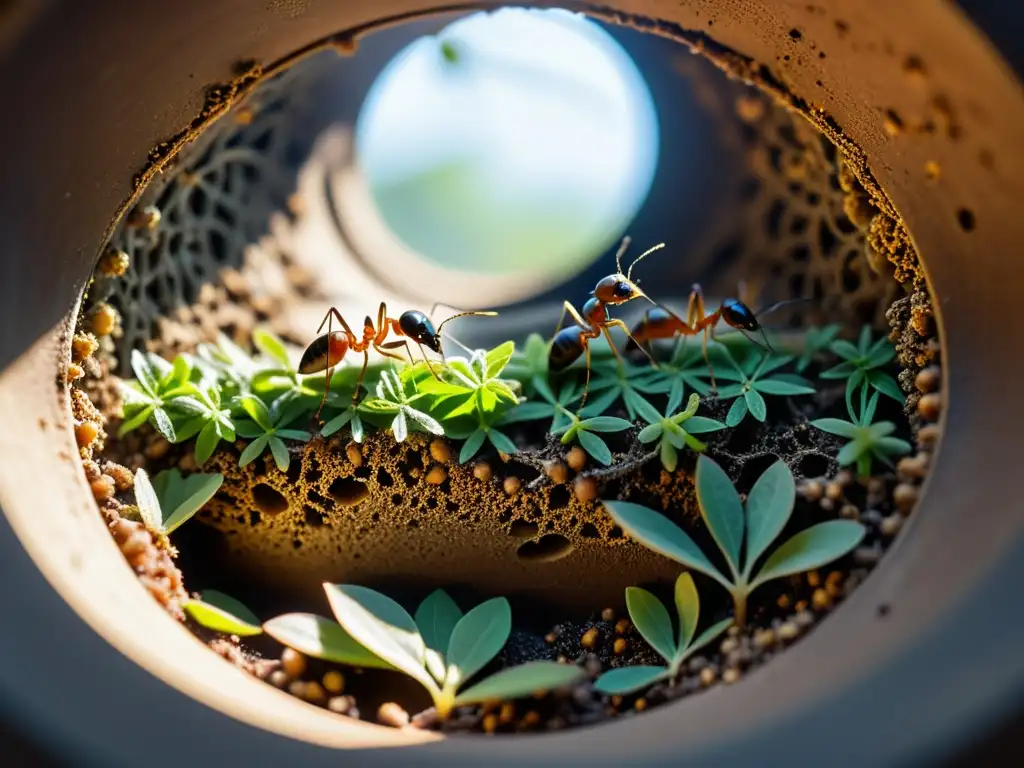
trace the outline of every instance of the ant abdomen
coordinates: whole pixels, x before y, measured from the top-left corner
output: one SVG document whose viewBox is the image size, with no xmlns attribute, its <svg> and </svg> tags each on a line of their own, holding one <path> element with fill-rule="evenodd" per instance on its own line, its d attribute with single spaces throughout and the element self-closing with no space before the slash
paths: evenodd
<svg viewBox="0 0 1024 768">
<path fill-rule="evenodd" d="M 306 348 L 297 369 L 298 373 L 305 375 L 316 373 L 339 364 L 349 349 L 349 340 L 346 334 L 342 332 L 332 332 L 318 337 Z"/>
<path fill-rule="evenodd" d="M 585 342 L 584 338 L 585 334 L 584 329 L 577 325 L 573 325 L 564 328 L 557 332 L 552 341 L 549 354 L 549 370 L 556 372 L 564 370 L 579 358 L 584 352 Z"/>
</svg>

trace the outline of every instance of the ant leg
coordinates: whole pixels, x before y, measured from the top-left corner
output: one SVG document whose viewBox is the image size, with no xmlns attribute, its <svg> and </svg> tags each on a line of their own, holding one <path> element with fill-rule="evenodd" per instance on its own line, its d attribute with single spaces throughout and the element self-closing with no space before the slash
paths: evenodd
<svg viewBox="0 0 1024 768">
<path fill-rule="evenodd" d="M 575 416 L 579 418 L 585 405 L 589 390 L 589 386 L 591 375 L 591 352 L 589 344 L 589 339 L 585 339 L 584 342 L 586 369 L 583 394 Z"/>
<path fill-rule="evenodd" d="M 323 329 L 324 325 L 328 325 L 328 333 L 330 333 L 330 322 L 332 317 L 338 321 L 348 336 L 354 337 L 354 334 L 348 324 L 338 310 L 332 306 L 327 312 L 324 318 L 317 330 L 318 335 Z"/>
<path fill-rule="evenodd" d="M 601 326 L 601 330 L 605 338 L 618 361 L 619 365 L 620 371 L 624 371 L 625 362 L 622 356 L 616 347 L 610 333 L 609 326 L 613 323 L 610 321 L 606 324 Z"/>
<path fill-rule="evenodd" d="M 389 349 L 396 349 L 404 346 L 407 354 L 410 365 L 415 365 L 409 344 L 407 340 L 400 340 L 383 344 L 376 347 L 377 351 L 383 355 L 405 361 L 402 357 L 397 355 L 393 355 L 385 351 Z M 442 381 L 424 351 L 422 345 L 418 345 L 422 356 L 428 368 L 435 379 Z"/>
<path fill-rule="evenodd" d="M 353 396 L 352 401 L 353 407 L 357 403 L 362 384 L 369 362 L 369 357 L 368 350 L 364 350 L 364 361 L 357 379 Z"/>
<path fill-rule="evenodd" d="M 717 386 L 713 368 L 710 362 L 708 351 L 708 342 L 713 333 L 714 328 L 714 324 L 707 324 L 704 329 L 702 339 L 702 352 L 706 363 L 707 363 L 710 376 L 711 388 L 712 393 L 717 393 Z"/>
<path fill-rule="evenodd" d="M 314 422 L 320 425 L 320 416 L 329 394 L 330 390 L 330 385 L 334 370 L 334 366 L 330 365 L 330 356 L 331 322 L 333 315 L 335 315 L 344 322 L 340 315 L 334 307 L 331 307 L 326 315 L 325 320 L 328 326 L 327 362 L 329 363 L 325 375 L 325 390 L 314 417 Z M 323 321 L 318 332 L 323 326 Z"/>
<path fill-rule="evenodd" d="M 657 369 L 660 367 L 657 361 L 648 349 L 636 342 L 625 323 L 620 319 L 610 319 L 602 329 L 607 333 L 607 326 L 615 326 L 621 328 L 629 339 L 641 349 L 651 362 L 653 368 Z M 618 357 L 619 353 L 612 344 L 612 348 Z M 609 334 L 608 339 L 610 345 L 611 339 Z M 619 358 L 621 363 L 621 355 Z"/>
</svg>

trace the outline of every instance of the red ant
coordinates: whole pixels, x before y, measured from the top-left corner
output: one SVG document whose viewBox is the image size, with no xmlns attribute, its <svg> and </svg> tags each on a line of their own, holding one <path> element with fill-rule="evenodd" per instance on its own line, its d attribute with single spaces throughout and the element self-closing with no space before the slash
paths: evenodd
<svg viewBox="0 0 1024 768">
<path fill-rule="evenodd" d="M 441 355 L 441 332 L 445 324 L 457 318 L 467 316 L 497 316 L 494 311 L 471 311 L 458 313 L 444 320 L 436 329 L 429 316 L 418 310 L 404 311 L 398 319 L 388 317 L 385 302 L 381 302 L 375 326 L 369 315 L 365 317 L 362 338 L 357 337 L 335 306 L 329 309 L 316 333 L 328 325 L 328 332 L 317 337 L 305 350 L 298 367 L 298 373 L 306 375 L 327 370 L 324 395 L 314 418 L 318 419 L 330 391 L 330 384 L 334 367 L 342 361 L 348 351 L 363 353 L 364 359 L 353 395 L 353 404 L 357 401 L 363 379 L 368 365 L 370 348 L 389 358 L 405 361 L 402 356 L 388 350 L 404 347 L 411 365 L 413 360 L 409 339 L 416 343 L 429 369 L 436 379 L 441 379 L 423 350 L 424 346 Z M 331 331 L 332 317 L 342 325 L 344 331 Z M 389 334 L 405 338 L 385 343 Z"/>
<path fill-rule="evenodd" d="M 708 355 L 707 342 L 714 338 L 715 327 L 721 321 L 743 333 L 760 331 L 768 350 L 773 351 L 763 328 L 760 324 L 754 311 L 742 301 L 736 298 L 725 298 L 715 312 L 706 313 L 700 284 L 693 284 L 689 300 L 686 321 L 660 305 L 646 312 L 643 318 L 632 331 L 632 342 L 650 357 L 650 352 L 644 344 L 656 339 L 668 339 L 679 335 L 692 337 L 703 332 L 702 351 L 710 372 L 712 389 L 716 389 L 714 374 Z M 769 312 L 788 302 L 781 302 L 768 308 L 761 313 Z M 747 336 L 754 344 L 759 342 Z"/>
<path fill-rule="evenodd" d="M 617 306 L 638 298 L 644 298 L 656 304 L 631 279 L 632 268 L 646 256 L 664 247 L 664 243 L 654 246 L 634 260 L 625 274 L 621 273 L 621 258 L 631 242 L 628 236 L 623 239 L 616 256 L 617 272 L 600 280 L 583 306 L 582 314 L 568 301 L 564 302 L 562 312 L 549 351 L 549 370 L 557 372 L 565 369 L 585 353 L 586 357 L 586 375 L 583 394 L 577 413 L 581 411 L 586 401 L 591 371 L 591 363 L 589 342 L 603 334 L 621 365 L 623 360 L 611 337 L 609 327 L 618 326 L 632 339 L 629 329 L 622 320 L 610 318 L 607 311 L 607 306 Z M 560 328 L 567 312 L 572 316 L 577 324 Z M 657 363 L 647 350 L 641 347 L 656 368 Z"/>
</svg>

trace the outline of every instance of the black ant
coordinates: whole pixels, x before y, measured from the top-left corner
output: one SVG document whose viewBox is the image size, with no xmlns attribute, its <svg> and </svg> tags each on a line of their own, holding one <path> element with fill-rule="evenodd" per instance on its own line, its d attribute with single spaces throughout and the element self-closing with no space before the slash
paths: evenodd
<svg viewBox="0 0 1024 768">
<path fill-rule="evenodd" d="M 353 404 L 357 401 L 363 379 L 368 365 L 370 348 L 389 358 L 405 361 L 402 356 L 390 351 L 404 346 L 410 365 L 413 361 L 409 340 L 415 342 L 435 379 L 441 379 L 423 350 L 424 346 L 441 355 L 441 333 L 446 323 L 463 316 L 497 316 L 494 311 L 468 311 L 455 314 L 443 321 L 436 329 L 429 316 L 418 310 L 404 311 L 398 319 L 388 317 L 385 302 L 381 302 L 378 312 L 376 326 L 369 315 L 365 317 L 362 337 L 357 337 L 335 306 L 329 309 L 316 333 L 328 325 L 328 332 L 317 337 L 305 350 L 298 367 L 298 373 L 306 375 L 327 370 L 324 395 L 314 418 L 318 420 L 330 391 L 330 384 L 334 367 L 342 361 L 348 351 L 363 353 L 364 359 L 353 395 Z M 341 324 L 343 331 L 331 331 L 332 317 Z M 385 342 L 389 334 L 405 338 L 389 342 Z"/>
<path fill-rule="evenodd" d="M 710 372 L 712 389 L 716 389 L 714 374 L 708 355 L 708 342 L 714 338 L 715 328 L 720 321 L 738 330 L 754 343 L 760 345 L 756 340 L 748 336 L 748 332 L 760 332 L 769 353 L 773 351 L 763 328 L 757 318 L 758 314 L 762 315 L 773 311 L 786 304 L 803 299 L 779 302 L 758 313 L 738 298 L 725 298 L 718 309 L 706 314 L 702 290 L 699 284 L 693 284 L 688 304 L 687 319 L 683 319 L 660 305 L 646 312 L 642 320 L 633 328 L 631 336 L 632 343 L 650 356 L 649 343 L 657 339 L 668 339 L 677 336 L 693 336 L 703 333 L 702 352 Z"/>
<path fill-rule="evenodd" d="M 589 342 L 603 334 L 621 365 L 623 361 L 611 337 L 609 327 L 618 326 L 632 339 L 630 331 L 622 320 L 608 317 L 607 307 L 620 305 L 637 298 L 644 298 L 656 304 L 631 279 L 632 268 L 646 256 L 664 247 L 664 243 L 654 246 L 634 260 L 625 274 L 621 273 L 621 258 L 630 244 L 630 237 L 624 237 L 616 255 L 617 272 L 599 280 L 580 314 L 568 300 L 564 302 L 562 312 L 549 351 L 549 370 L 557 372 L 565 369 L 579 358 L 581 354 L 586 354 L 586 375 L 583 394 L 578 411 L 582 411 L 588 392 L 591 369 L 591 363 Z M 572 316 L 577 324 L 560 328 L 567 312 Z M 645 348 L 640 347 L 656 366 L 656 361 Z"/>
</svg>

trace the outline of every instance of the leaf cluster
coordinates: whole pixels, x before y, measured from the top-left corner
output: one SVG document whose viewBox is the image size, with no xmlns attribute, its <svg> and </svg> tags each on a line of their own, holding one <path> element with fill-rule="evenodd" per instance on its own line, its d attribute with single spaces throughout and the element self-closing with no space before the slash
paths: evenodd
<svg viewBox="0 0 1024 768">
<path fill-rule="evenodd" d="M 827 432 L 849 439 L 839 452 L 837 459 L 840 466 L 856 465 L 859 477 L 870 478 L 873 461 L 877 460 L 892 467 L 892 458 L 911 452 L 912 446 L 906 441 L 892 436 L 896 428 L 894 422 L 886 421 L 872 423 L 880 394 L 876 392 L 868 398 L 866 386 L 861 391 L 859 414 L 855 413 L 848 402 L 850 421 L 834 418 L 824 418 L 811 421 L 810 425 Z"/>
<path fill-rule="evenodd" d="M 287 614 L 264 623 L 265 632 L 280 642 L 313 657 L 356 666 L 397 670 L 416 680 L 430 693 L 439 716 L 445 719 L 455 706 L 521 697 L 539 691 L 566 687 L 581 677 L 584 672 L 577 666 L 539 660 L 500 671 L 469 687 L 464 688 L 504 647 L 511 631 L 511 609 L 504 597 L 486 601 L 464 614 L 444 590 L 436 590 L 419 605 L 414 618 L 394 600 L 378 592 L 358 585 L 323 585 L 337 623 L 313 614 Z"/>
<path fill-rule="evenodd" d="M 719 389 L 718 396 L 724 400 L 735 399 L 726 416 L 726 426 L 737 427 L 746 417 L 748 413 L 761 423 L 767 418 L 767 406 L 764 396 L 792 396 L 813 394 L 815 390 L 810 381 L 796 374 L 778 373 L 779 369 L 793 361 L 793 356 L 766 353 L 761 357 L 750 355 L 740 364 L 732 356 L 727 355 L 732 368 L 719 371 L 718 377 L 734 382 Z"/>
<path fill-rule="evenodd" d="M 184 476 L 177 468 L 161 471 L 151 481 L 145 470 L 140 468 L 136 472 L 134 478 L 134 488 L 139 515 L 149 531 L 158 536 L 166 537 L 198 512 L 218 491 L 225 477 L 218 473 L 212 474 L 194 473 Z"/>
<path fill-rule="evenodd" d="M 696 476 L 697 499 L 702 517 L 726 563 L 727 575 L 711 562 L 690 536 L 660 513 L 638 504 L 620 501 L 604 501 L 604 505 L 615 521 L 627 534 L 648 548 L 712 578 L 728 590 L 733 598 L 736 624 L 745 624 L 748 596 L 767 581 L 820 567 L 851 551 L 863 538 L 866 530 L 859 522 L 836 520 L 816 524 L 796 534 L 775 549 L 758 568 L 762 557 L 787 525 L 795 502 L 795 484 L 792 474 L 783 461 L 776 462 L 755 482 L 744 505 L 729 478 L 719 465 L 702 455 L 698 460 Z"/>
<path fill-rule="evenodd" d="M 838 339 L 831 342 L 829 349 L 844 361 L 820 374 L 822 379 L 847 379 L 846 398 L 848 408 L 852 412 L 853 397 L 858 388 L 873 389 L 899 402 L 903 403 L 904 395 L 897 381 L 888 373 L 882 369 L 895 358 L 895 349 L 885 336 L 873 342 L 871 327 L 864 324 L 856 345 L 846 340 Z"/>
<path fill-rule="evenodd" d="M 670 394 L 665 414 L 661 415 L 653 407 L 646 403 L 638 409 L 640 416 L 649 423 L 638 435 L 639 442 L 647 444 L 658 441 L 660 462 L 666 471 L 674 472 L 678 463 L 678 451 L 685 446 L 698 453 L 706 450 L 706 445 L 692 435 L 708 433 L 724 429 L 726 425 L 716 420 L 695 415 L 701 402 L 698 393 L 692 393 L 686 407 L 682 412 L 675 413 L 682 401 L 676 399 L 676 393 L 682 393 L 680 388 Z"/>
</svg>

